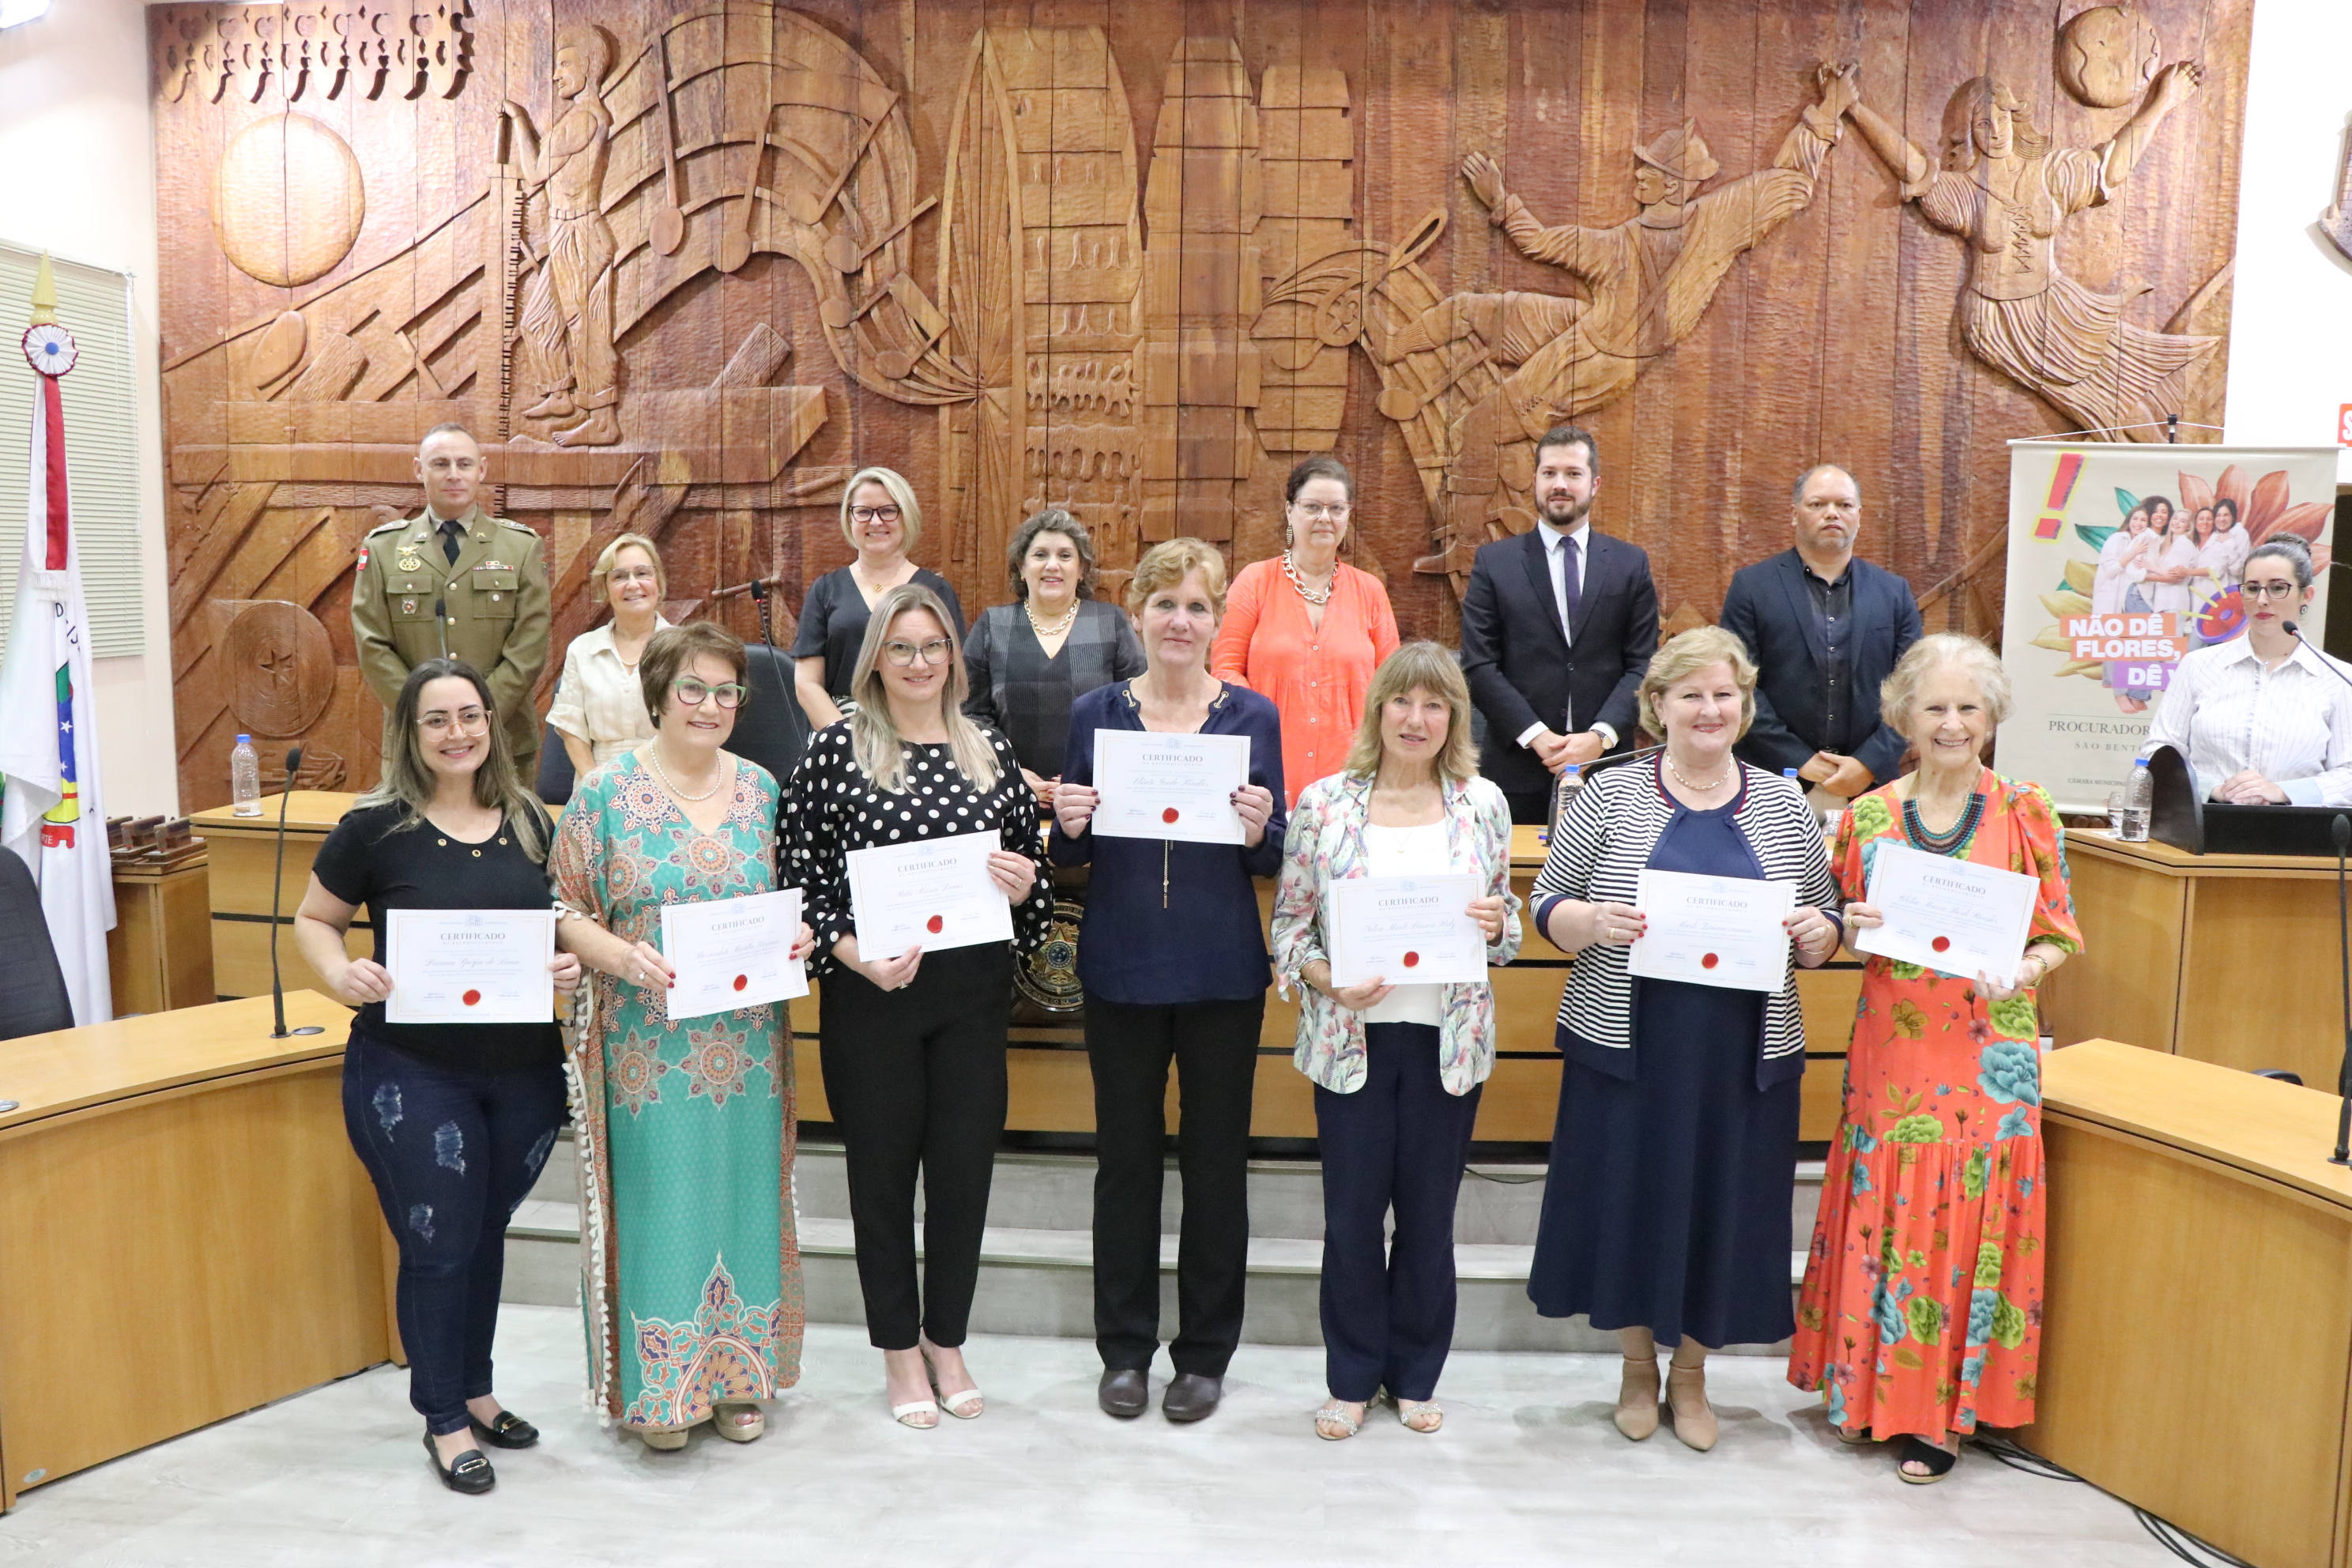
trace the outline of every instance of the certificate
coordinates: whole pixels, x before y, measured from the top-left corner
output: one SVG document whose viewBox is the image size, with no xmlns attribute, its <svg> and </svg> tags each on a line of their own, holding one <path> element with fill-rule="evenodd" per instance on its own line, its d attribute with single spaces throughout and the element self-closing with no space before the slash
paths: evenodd
<svg viewBox="0 0 2352 1568">
<path fill-rule="evenodd" d="M 1011 904 L 988 872 L 987 857 L 1003 846 L 998 833 L 983 832 L 851 851 L 846 856 L 856 940 L 862 958 L 896 957 L 913 948 L 935 952 L 1012 939 Z"/>
<path fill-rule="evenodd" d="M 1723 987 L 1778 993 L 1786 984 L 1790 942 L 1782 922 L 1793 909 L 1793 888 L 1786 881 L 1717 877 L 1645 869 L 1639 874 L 1637 905 L 1645 917 L 1644 933 L 1629 949 L 1629 973 L 1633 975 Z"/>
<path fill-rule="evenodd" d="M 551 908 L 537 910 L 439 910 L 396 909 L 386 911 L 386 964 L 394 986 L 385 1005 L 384 1020 L 392 1024 L 499 1023 L 546 1023 L 553 1020 L 552 959 L 556 916 Z"/>
<path fill-rule="evenodd" d="M 1330 884 L 1332 985 L 1344 989 L 1378 978 L 1391 984 L 1433 983 L 1479 984 L 1487 978 L 1486 937 L 1466 909 L 1485 892 L 1479 878 L 1466 874 L 1418 877 L 1369 877 L 1342 879 Z"/>
<path fill-rule="evenodd" d="M 667 1014 L 674 1021 L 808 995 L 804 963 L 789 957 L 802 921 L 802 892 L 795 889 L 730 899 L 666 905 L 661 908 L 661 949 L 677 973 L 667 997 Z"/>
<path fill-rule="evenodd" d="M 1882 841 L 1874 850 L 1866 900 L 1881 909 L 1885 925 L 1855 933 L 1855 949 L 1969 980 L 1985 973 L 2006 984 L 2018 973 L 2039 889 L 2036 879 Z"/>
<path fill-rule="evenodd" d="M 1100 798 L 1091 824 L 1094 833 L 1108 837 L 1240 845 L 1245 842 L 1243 824 L 1230 799 L 1248 780 L 1250 741 L 1246 736 L 1187 734 L 1099 730 L 1095 734 L 1094 784 Z"/>
</svg>

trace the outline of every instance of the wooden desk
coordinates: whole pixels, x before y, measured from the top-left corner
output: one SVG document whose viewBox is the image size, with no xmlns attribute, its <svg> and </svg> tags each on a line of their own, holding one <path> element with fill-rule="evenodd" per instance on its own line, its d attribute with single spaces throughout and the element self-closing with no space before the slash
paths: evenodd
<svg viewBox="0 0 2352 1568">
<path fill-rule="evenodd" d="M 191 816 L 192 830 L 208 842 L 212 919 L 214 984 L 220 997 L 265 996 L 271 991 L 268 944 L 279 796 L 265 796 L 263 816 L 237 817 L 227 805 Z M 278 963 L 287 990 L 320 988 L 320 982 L 296 949 L 289 927 L 307 889 L 313 858 L 321 843 L 358 797 L 344 792 L 295 791 L 287 799 L 287 831 L 279 916 Z M 346 935 L 346 949 L 355 957 L 373 952 L 373 930 L 363 910 Z"/>
<path fill-rule="evenodd" d="M 2099 830 L 2071 830 L 2065 835 L 2073 891 L 2085 949 L 2053 975 L 2043 994 L 2045 1026 L 2063 1045 L 2097 1035 L 2242 1069 L 2286 1068 L 2315 1089 L 2335 1086 L 2343 1049 L 2336 982 L 2336 867 L 2330 861 L 2299 857 L 2192 855 L 2158 842 L 2124 843 Z"/>
<path fill-rule="evenodd" d="M 0 1095 L 21 1103 L 0 1116 L 0 1509 L 13 1507 L 19 1491 L 388 1359 L 393 1349 L 383 1223 L 370 1183 L 345 1140 L 339 1084 L 349 1010 L 311 993 L 288 995 L 289 1025 L 320 1024 L 324 1033 L 273 1042 L 268 999 L 212 1005 L 0 1043 Z"/>
<path fill-rule="evenodd" d="M 2332 1096 L 2172 1055 L 2094 1039 L 2046 1058 L 2043 1087 L 2049 1193 L 2048 1261 L 2037 1418 L 2022 1440 L 2057 1463 L 2262 1568 L 2345 1568 L 2352 1523 L 2352 1172 L 2328 1164 L 2338 1103 Z"/>
</svg>

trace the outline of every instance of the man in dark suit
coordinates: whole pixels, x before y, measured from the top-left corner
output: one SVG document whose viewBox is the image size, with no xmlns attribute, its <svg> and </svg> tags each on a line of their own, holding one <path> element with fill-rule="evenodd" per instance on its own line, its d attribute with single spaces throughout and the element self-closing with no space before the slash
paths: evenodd
<svg viewBox="0 0 2352 1568">
<path fill-rule="evenodd" d="M 1719 624 L 1742 638 L 1759 668 L 1754 722 L 1736 750 L 1742 760 L 1775 772 L 1795 767 L 1802 780 L 1830 795 L 1850 799 L 1898 775 L 1906 742 L 1880 718 L 1880 685 L 1921 633 L 1921 617 L 1907 581 L 1853 555 L 1862 517 L 1858 485 L 1843 468 L 1823 463 L 1807 470 L 1795 485 L 1792 510 L 1794 548 L 1736 573 L 1724 602 Z"/>
<path fill-rule="evenodd" d="M 1636 691 L 1659 642 L 1657 601 L 1643 550 L 1591 529 L 1588 514 L 1598 488 L 1597 444 L 1589 431 L 1562 425 L 1545 433 L 1534 455 L 1538 526 L 1520 535 L 1487 543 L 1477 550 L 1461 608 L 1462 666 L 1487 729 L 1481 770 L 1506 793 L 1515 822 L 1544 822 L 1558 776 L 1567 766 L 1591 763 L 1633 734 L 1638 721 Z"/>
</svg>

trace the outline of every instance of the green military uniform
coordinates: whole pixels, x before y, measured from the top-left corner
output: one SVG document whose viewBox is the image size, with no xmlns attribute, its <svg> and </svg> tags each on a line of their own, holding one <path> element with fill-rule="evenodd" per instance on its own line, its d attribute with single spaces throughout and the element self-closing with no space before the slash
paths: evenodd
<svg viewBox="0 0 2352 1568">
<path fill-rule="evenodd" d="M 447 560 L 438 523 L 430 511 L 372 530 L 362 543 L 352 602 L 352 619 L 362 677 L 390 714 L 412 668 L 427 659 L 443 656 L 465 660 L 483 673 L 526 788 L 534 783 L 541 725 L 530 696 L 548 656 L 551 630 L 551 596 L 541 538 L 527 525 L 489 516 L 478 507 L 469 511 L 456 562 Z"/>
</svg>

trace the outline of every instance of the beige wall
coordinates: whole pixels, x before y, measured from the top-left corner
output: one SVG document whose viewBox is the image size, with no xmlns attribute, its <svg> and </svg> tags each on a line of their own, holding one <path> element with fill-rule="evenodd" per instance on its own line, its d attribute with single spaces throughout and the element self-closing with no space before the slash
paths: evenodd
<svg viewBox="0 0 2352 1568">
<path fill-rule="evenodd" d="M 132 351 L 145 369 L 138 408 L 142 463 L 141 509 L 146 588 L 144 654 L 95 661 L 104 804 L 110 815 L 170 813 L 178 807 L 173 730 L 157 384 L 156 240 L 144 16 L 139 0 L 52 0 L 48 16 L 0 35 L 0 237 L 132 276 Z M 24 432 L 0 432 L 0 460 L 22 460 Z M 0 548 L 20 549 L 22 519 L 0 520 Z M 26 301 L 0 301 L 0 321 L 21 321 Z"/>
</svg>

